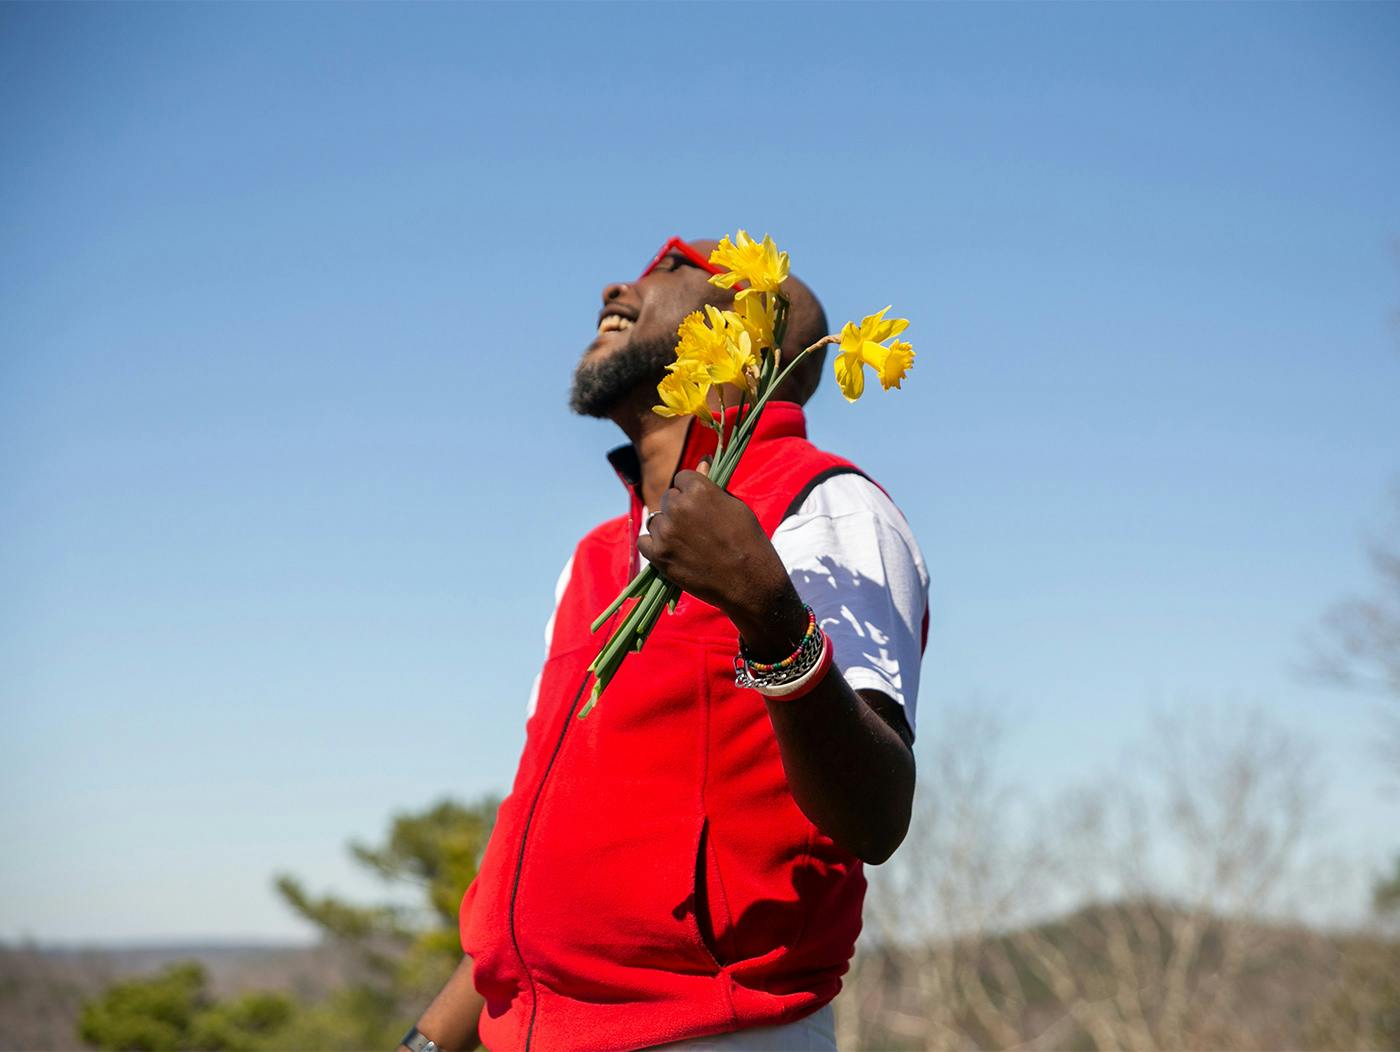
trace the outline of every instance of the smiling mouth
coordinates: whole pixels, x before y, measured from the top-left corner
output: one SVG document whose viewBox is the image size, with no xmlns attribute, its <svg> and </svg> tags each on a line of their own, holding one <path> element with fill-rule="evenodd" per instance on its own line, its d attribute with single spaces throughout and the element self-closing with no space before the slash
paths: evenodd
<svg viewBox="0 0 1400 1052">
<path fill-rule="evenodd" d="M 612 332 L 619 332 L 629 330 L 633 324 L 632 320 L 617 314 L 607 314 L 599 321 L 597 332 L 599 336 Z"/>
</svg>

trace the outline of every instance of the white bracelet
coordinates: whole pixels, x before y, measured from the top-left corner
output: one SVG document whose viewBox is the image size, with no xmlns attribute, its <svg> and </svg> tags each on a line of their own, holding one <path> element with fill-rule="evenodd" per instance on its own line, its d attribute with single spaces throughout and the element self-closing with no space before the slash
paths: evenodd
<svg viewBox="0 0 1400 1052">
<path fill-rule="evenodd" d="M 752 688 L 765 697 L 775 699 L 796 699 L 812 690 L 833 664 L 833 653 L 830 638 L 823 632 L 823 641 L 821 655 L 812 667 L 795 680 L 777 685 L 763 685 L 755 684 Z"/>
</svg>

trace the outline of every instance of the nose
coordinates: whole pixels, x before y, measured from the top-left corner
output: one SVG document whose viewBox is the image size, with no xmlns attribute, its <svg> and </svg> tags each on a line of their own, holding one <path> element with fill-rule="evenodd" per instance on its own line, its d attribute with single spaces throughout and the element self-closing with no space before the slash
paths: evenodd
<svg viewBox="0 0 1400 1052">
<path fill-rule="evenodd" d="M 611 283 L 605 286 L 602 295 L 602 301 L 605 306 L 613 302 L 623 295 L 629 287 L 628 283 Z"/>
</svg>

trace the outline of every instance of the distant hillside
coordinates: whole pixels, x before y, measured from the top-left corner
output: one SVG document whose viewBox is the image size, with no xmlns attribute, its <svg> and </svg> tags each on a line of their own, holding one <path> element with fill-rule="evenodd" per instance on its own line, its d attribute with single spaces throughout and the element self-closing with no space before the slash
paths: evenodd
<svg viewBox="0 0 1400 1052">
<path fill-rule="evenodd" d="M 175 961 L 195 960 L 204 965 L 218 997 L 256 989 L 282 990 L 306 999 L 317 999 L 346 979 L 345 964 L 332 948 L 265 945 L 231 946 L 172 945 L 130 948 L 62 949 L 0 945 L 0 1051 L 17 1052 L 82 1048 L 74 1033 L 81 1001 L 103 990 L 111 981 L 154 972 Z"/>
<path fill-rule="evenodd" d="M 835 1005 L 843 1051 L 1015 1046 L 1030 1049 L 1179 1047 L 1155 1033 L 1152 1019 L 1153 971 L 1170 964 L 1184 915 L 1167 908 L 1125 903 L 1083 908 L 1052 922 L 1005 934 L 918 947 L 864 946 Z M 1195 1025 L 1205 1022 L 1210 1004 L 1226 1006 L 1225 1027 L 1188 1036 L 1181 1048 L 1388 1048 L 1390 1036 L 1400 1033 L 1399 941 L 1379 936 L 1329 934 L 1299 927 L 1208 917 L 1190 959 L 1190 987 L 1206 999 L 1187 1006 Z M 140 948 L 74 950 L 0 946 L 0 1050 L 65 1050 L 82 1048 L 74 1034 L 80 1004 L 115 980 L 153 973 L 175 961 L 201 962 L 218 998 L 254 990 L 280 991 L 314 1002 L 350 978 L 349 962 L 330 947 L 169 945 Z M 1052 959 L 1087 996 L 1067 1013 L 1064 992 L 1051 989 L 1028 954 Z M 1137 1012 L 1147 1011 L 1135 1030 L 1107 1008 L 1126 994 Z M 1135 912 L 1152 923 L 1125 926 Z M 1110 936 L 1117 930 L 1129 937 L 1116 947 Z M 1242 946 L 1249 951 L 1232 965 L 1230 958 Z"/>
<path fill-rule="evenodd" d="M 1098 1049 L 1393 1049 L 1400 1020 L 1400 940 L 1380 934 L 1328 933 L 1300 926 L 1190 913 L 1159 903 L 1144 901 L 1087 906 L 1045 924 L 929 945 L 871 947 L 858 956 L 837 1004 L 842 1049 L 922 1050 L 951 1048 Z"/>
</svg>

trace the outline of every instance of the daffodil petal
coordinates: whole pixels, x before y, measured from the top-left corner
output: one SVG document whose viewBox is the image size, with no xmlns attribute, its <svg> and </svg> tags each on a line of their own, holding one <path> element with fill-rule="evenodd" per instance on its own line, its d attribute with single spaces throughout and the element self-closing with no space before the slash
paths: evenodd
<svg viewBox="0 0 1400 1052">
<path fill-rule="evenodd" d="M 836 380 L 842 391 L 843 395 L 848 401 L 853 402 L 860 398 L 864 388 L 864 374 L 863 363 L 858 356 L 843 353 L 837 357 L 834 367 Z"/>
</svg>

